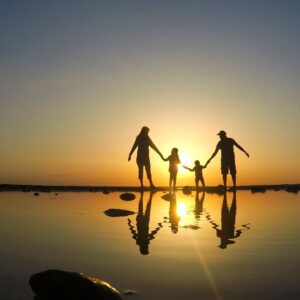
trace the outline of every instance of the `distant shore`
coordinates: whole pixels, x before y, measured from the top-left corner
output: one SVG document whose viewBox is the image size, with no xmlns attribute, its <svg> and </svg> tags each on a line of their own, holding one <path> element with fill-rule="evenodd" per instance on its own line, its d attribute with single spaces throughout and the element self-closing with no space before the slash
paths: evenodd
<svg viewBox="0 0 300 300">
<path fill-rule="evenodd" d="M 139 192 L 142 190 L 140 187 L 132 186 L 72 186 L 32 185 L 6 184 L 0 184 L 0 192 L 14 191 L 25 192 L 91 192 L 101 192 L 105 193 L 116 192 Z M 276 185 L 249 185 L 237 186 L 235 190 L 249 190 L 253 193 L 260 192 L 264 192 L 272 190 L 275 191 L 285 191 L 294 193 L 298 193 L 300 190 L 300 184 L 278 184 Z M 211 193 L 220 193 L 224 192 L 224 187 L 221 185 L 217 186 L 207 186 L 205 189 L 206 192 Z M 148 191 L 152 190 L 157 191 L 167 191 L 170 189 L 165 186 L 159 186 L 152 189 L 148 187 L 144 187 L 143 191 Z M 182 187 L 178 187 L 177 190 L 181 190 L 184 192 L 188 193 L 197 189 L 193 186 L 186 186 Z M 230 187 L 226 190 L 233 191 L 232 187 Z M 199 192 L 203 190 L 202 188 L 199 188 Z"/>
</svg>

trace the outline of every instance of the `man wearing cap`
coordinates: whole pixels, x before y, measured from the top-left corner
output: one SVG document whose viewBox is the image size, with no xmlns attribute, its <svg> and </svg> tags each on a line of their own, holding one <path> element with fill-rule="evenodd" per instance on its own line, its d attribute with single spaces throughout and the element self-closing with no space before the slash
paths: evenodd
<svg viewBox="0 0 300 300">
<path fill-rule="evenodd" d="M 214 152 L 210 158 L 207 162 L 206 165 L 210 163 L 211 160 L 215 157 L 219 150 L 221 150 L 221 170 L 223 178 L 224 185 L 226 188 L 227 182 L 227 178 L 228 170 L 229 170 L 232 178 L 234 189 L 236 186 L 236 170 L 235 161 L 234 146 L 235 146 L 243 152 L 249 157 L 249 155 L 234 139 L 227 137 L 225 130 L 221 130 L 218 134 L 220 138 L 220 140 L 218 143 Z"/>
</svg>

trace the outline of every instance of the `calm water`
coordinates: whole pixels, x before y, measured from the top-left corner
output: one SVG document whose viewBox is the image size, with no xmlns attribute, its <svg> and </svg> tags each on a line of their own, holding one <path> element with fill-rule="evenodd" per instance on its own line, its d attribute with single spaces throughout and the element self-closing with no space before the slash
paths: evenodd
<svg viewBox="0 0 300 300">
<path fill-rule="evenodd" d="M 149 192 L 142 194 L 136 193 L 136 199 L 132 201 L 124 201 L 119 198 L 120 194 L 80 193 L 43 193 L 36 197 L 29 193 L 0 193 L 1 223 L 0 232 L 1 242 L 0 299 L 32 299 L 33 296 L 27 283 L 29 276 L 33 273 L 52 268 L 81 272 L 106 280 L 120 290 L 135 290 L 137 294 L 132 296 L 125 296 L 124 299 L 186 299 L 299 299 L 300 256 L 300 195 L 291 194 L 284 192 L 268 192 L 264 194 L 252 194 L 247 191 L 238 191 L 235 198 L 232 192 L 226 196 L 211 194 L 185 195 L 179 190 L 174 199 L 168 202 L 160 197 L 164 194 L 158 191 L 151 196 Z M 103 212 L 111 208 L 132 210 L 136 214 L 125 217 L 109 217 Z"/>
</svg>

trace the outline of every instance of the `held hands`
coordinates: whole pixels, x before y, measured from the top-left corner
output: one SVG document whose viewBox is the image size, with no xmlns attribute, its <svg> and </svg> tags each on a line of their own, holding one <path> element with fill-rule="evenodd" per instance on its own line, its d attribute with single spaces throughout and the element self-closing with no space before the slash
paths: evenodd
<svg viewBox="0 0 300 300">
<path fill-rule="evenodd" d="M 166 160 L 162 154 L 160 152 L 159 154 L 162 160 L 166 161 Z"/>
</svg>

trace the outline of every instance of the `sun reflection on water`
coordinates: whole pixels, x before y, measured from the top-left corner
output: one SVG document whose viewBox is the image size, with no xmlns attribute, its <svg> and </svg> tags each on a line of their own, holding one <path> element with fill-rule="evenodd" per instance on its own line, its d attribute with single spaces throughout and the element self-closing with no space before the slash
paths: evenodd
<svg viewBox="0 0 300 300">
<path fill-rule="evenodd" d="M 178 203 L 177 209 L 177 213 L 179 217 L 183 217 L 187 215 L 187 213 L 186 204 L 184 203 Z"/>
</svg>

